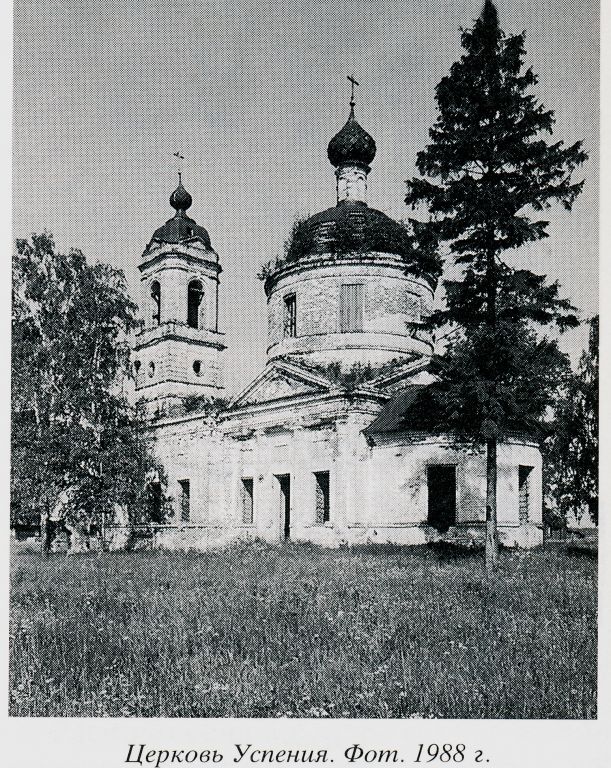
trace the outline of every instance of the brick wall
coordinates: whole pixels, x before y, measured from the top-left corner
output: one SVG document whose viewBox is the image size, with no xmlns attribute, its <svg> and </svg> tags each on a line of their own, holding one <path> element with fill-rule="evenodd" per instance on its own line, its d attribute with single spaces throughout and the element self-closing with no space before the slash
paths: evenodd
<svg viewBox="0 0 611 768">
<path fill-rule="evenodd" d="M 345 354 L 344 349 L 362 349 L 361 362 L 376 362 L 413 352 L 428 354 L 432 350 L 425 334 L 420 331 L 417 339 L 413 338 L 414 328 L 432 309 L 433 293 L 425 281 L 405 274 L 403 264 L 395 258 L 381 256 L 379 262 L 359 263 L 355 260 L 294 269 L 278 280 L 268 299 L 269 355 L 275 357 L 284 354 L 314 353 L 324 350 L 327 363 L 336 358 L 340 363 L 353 359 L 355 355 Z M 340 325 L 340 305 L 341 285 L 359 283 L 363 286 L 363 327 L 361 332 L 342 333 Z M 296 294 L 297 310 L 297 338 L 284 338 L 284 298 L 291 293 Z"/>
</svg>

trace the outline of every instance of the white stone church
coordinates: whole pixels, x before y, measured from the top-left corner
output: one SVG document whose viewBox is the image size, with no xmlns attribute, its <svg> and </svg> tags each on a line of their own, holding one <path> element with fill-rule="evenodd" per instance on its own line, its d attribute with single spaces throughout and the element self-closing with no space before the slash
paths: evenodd
<svg viewBox="0 0 611 768">
<path fill-rule="evenodd" d="M 441 539 L 465 541 L 483 539 L 485 523 L 485 455 L 483 446 L 463 445 L 451 436 L 419 429 L 418 399 L 435 378 L 430 364 L 434 341 L 423 321 L 431 311 L 437 279 L 418 267 L 409 268 L 400 253 L 405 228 L 366 203 L 367 178 L 376 152 L 375 140 L 355 121 L 353 103 L 349 119 L 329 144 L 328 155 L 336 176 L 337 204 L 300 224 L 298 257 L 281 259 L 269 267 L 264 281 L 268 318 L 267 362 L 261 374 L 225 407 L 211 408 L 210 401 L 222 397 L 224 337 L 218 322 L 221 264 L 207 231 L 186 214 L 193 200 L 181 183 L 169 198 L 176 214 L 155 232 L 140 261 L 142 327 L 135 340 L 136 397 L 144 402 L 157 455 L 166 470 L 172 513 L 154 526 L 157 546 L 205 548 L 240 538 L 307 541 L 326 546 L 368 543 L 418 544 Z M 537 443 L 519 437 L 498 446 L 498 518 L 501 543 L 531 548 L 542 541 L 541 455 Z M 337 248 L 338 232 L 349 239 L 352 229 L 362 234 L 358 251 Z M 161 486 L 153 484 L 152 515 L 161 509 Z"/>
</svg>

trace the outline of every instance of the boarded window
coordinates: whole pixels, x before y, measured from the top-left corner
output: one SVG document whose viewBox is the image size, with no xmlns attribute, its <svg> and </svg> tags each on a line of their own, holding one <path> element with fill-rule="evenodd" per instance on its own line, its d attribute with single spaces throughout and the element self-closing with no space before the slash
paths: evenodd
<svg viewBox="0 0 611 768">
<path fill-rule="evenodd" d="M 296 302 L 296 294 L 290 294 L 284 297 L 284 337 L 297 337 L 297 325 Z"/>
<path fill-rule="evenodd" d="M 162 523 L 162 487 L 160 482 L 151 482 L 149 485 L 149 512 L 150 518 L 153 523 Z"/>
<path fill-rule="evenodd" d="M 452 465 L 432 465 L 427 467 L 428 509 L 428 524 L 443 533 L 456 524 L 456 467 Z"/>
<path fill-rule="evenodd" d="M 252 478 L 243 478 L 241 486 L 241 507 L 242 523 L 246 525 L 251 525 L 254 521 L 254 487 Z"/>
<path fill-rule="evenodd" d="M 363 284 L 346 284 L 341 286 L 340 307 L 340 327 L 342 332 L 363 331 Z"/>
<path fill-rule="evenodd" d="M 187 322 L 188 326 L 197 329 L 200 327 L 200 306 L 204 295 L 202 283 L 198 280 L 193 280 L 188 284 L 187 299 Z"/>
<path fill-rule="evenodd" d="M 330 521 L 330 473 L 327 471 L 314 473 L 316 489 L 315 501 L 316 507 L 316 523 L 321 525 Z"/>
<path fill-rule="evenodd" d="M 178 481 L 180 488 L 180 514 L 181 522 L 185 523 L 190 521 L 190 480 L 181 480 Z"/>
<path fill-rule="evenodd" d="M 159 325 L 161 317 L 161 287 L 159 282 L 155 280 L 151 284 L 150 291 L 152 302 L 152 319 L 153 325 Z"/>
<path fill-rule="evenodd" d="M 529 518 L 530 502 L 531 489 L 530 488 L 530 480 L 533 467 L 529 466 L 519 466 L 519 520 L 520 524 L 524 524 L 528 522 Z"/>
</svg>

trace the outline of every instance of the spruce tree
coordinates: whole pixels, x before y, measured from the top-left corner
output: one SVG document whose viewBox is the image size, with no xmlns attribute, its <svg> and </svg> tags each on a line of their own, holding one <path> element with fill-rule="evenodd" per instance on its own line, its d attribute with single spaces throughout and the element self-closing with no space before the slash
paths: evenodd
<svg viewBox="0 0 611 768">
<path fill-rule="evenodd" d="M 432 237 L 445 244 L 461 273 L 459 279 L 445 280 L 446 306 L 431 318 L 436 324 L 448 324 L 457 331 L 441 375 L 446 397 L 441 412 L 447 426 L 485 442 L 487 451 L 486 538 L 486 564 L 491 569 L 499 556 L 496 517 L 496 465 L 497 441 L 516 426 L 515 400 L 510 393 L 521 363 L 511 351 L 512 344 L 522 348 L 525 366 L 533 357 L 524 351 L 534 340 L 529 334 L 534 324 L 556 323 L 561 329 L 578 324 L 569 301 L 559 298 L 559 286 L 528 270 L 514 269 L 500 257 L 506 252 L 547 236 L 548 223 L 539 214 L 557 201 L 570 210 L 584 183 L 571 181 L 572 172 L 588 158 L 579 141 L 571 146 L 549 140 L 554 124 L 553 112 L 544 108 L 530 90 L 538 83 L 532 68 L 524 68 L 525 33 L 508 37 L 500 30 L 496 6 L 489 0 L 471 29 L 462 31 L 463 55 L 436 87 L 438 118 L 429 133 L 431 141 L 418 155 L 417 166 L 420 176 L 407 182 L 406 203 L 414 207 L 425 204 L 431 217 L 428 226 Z M 519 422 L 525 428 L 542 417 L 541 397 L 536 406 L 522 400 Z M 562 365 L 552 341 L 545 345 L 551 365 Z M 462 398 L 476 398 L 477 408 Z"/>
</svg>

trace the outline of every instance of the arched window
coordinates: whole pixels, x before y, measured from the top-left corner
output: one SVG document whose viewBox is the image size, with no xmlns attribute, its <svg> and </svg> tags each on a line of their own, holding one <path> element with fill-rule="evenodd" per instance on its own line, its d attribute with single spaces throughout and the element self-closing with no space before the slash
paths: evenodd
<svg viewBox="0 0 611 768">
<path fill-rule="evenodd" d="M 152 300 L 152 317 L 153 325 L 159 325 L 161 321 L 161 287 L 159 281 L 156 280 L 151 283 L 150 289 L 150 293 Z"/>
<path fill-rule="evenodd" d="M 200 305 L 201 305 L 204 293 L 202 283 L 198 280 L 192 280 L 188 285 L 187 308 L 187 322 L 188 326 L 197 329 L 200 327 Z"/>
</svg>

